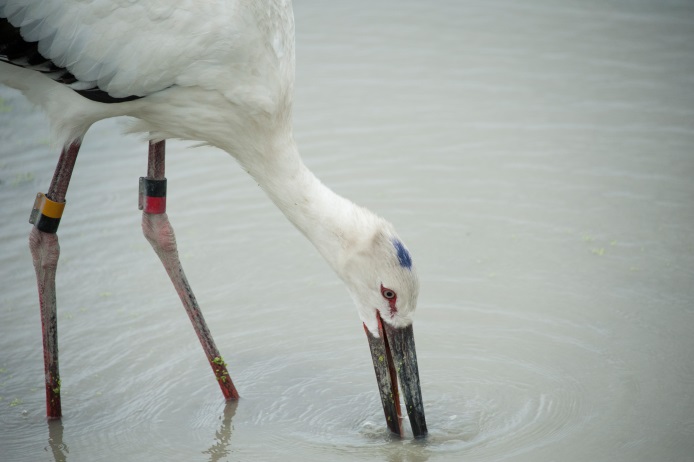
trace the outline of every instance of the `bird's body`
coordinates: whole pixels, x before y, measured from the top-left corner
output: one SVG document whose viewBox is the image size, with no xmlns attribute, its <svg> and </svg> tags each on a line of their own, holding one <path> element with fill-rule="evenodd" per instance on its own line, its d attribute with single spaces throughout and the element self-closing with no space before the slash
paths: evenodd
<svg viewBox="0 0 694 462">
<path fill-rule="evenodd" d="M 27 66 L 20 57 L 11 61 L 15 66 L 1 63 L 0 79 L 5 84 L 23 91 L 31 101 L 43 108 L 51 121 L 54 140 L 62 145 L 83 135 L 92 123 L 105 118 L 126 115 L 137 119 L 132 129 L 157 139 L 175 138 L 198 141 L 219 147 L 240 159 L 273 150 L 275 143 L 286 142 L 291 135 L 291 110 L 294 80 L 294 35 L 291 3 L 279 1 L 255 2 L 235 1 L 215 2 L 201 1 L 171 2 L 159 0 L 129 1 L 110 0 L 106 1 L 9 0 L 0 3 L 0 14 L 20 29 L 24 40 L 37 43 L 39 52 L 61 71 L 35 72 L 35 66 Z M 52 80 L 67 71 L 77 80 L 68 85 Z M 98 103 L 98 92 L 114 99 L 113 103 Z M 131 101 L 117 102 L 131 97 L 141 97 Z"/>
<path fill-rule="evenodd" d="M 94 121 L 117 116 L 134 117 L 130 131 L 144 133 L 153 141 L 171 138 L 191 140 L 221 148 L 233 156 L 256 181 L 293 224 L 307 237 L 348 286 L 364 325 L 375 339 L 385 335 L 380 321 L 396 329 L 410 327 L 418 293 L 418 281 L 409 254 L 389 222 L 329 190 L 308 170 L 301 160 L 292 133 L 292 108 L 294 81 L 294 23 L 290 0 L 245 1 L 241 0 L 220 1 L 114 0 L 0 0 L 0 18 L 6 18 L 3 35 L 22 44 L 0 46 L 0 82 L 18 89 L 49 115 L 54 141 L 63 147 L 80 140 Z"/>
</svg>

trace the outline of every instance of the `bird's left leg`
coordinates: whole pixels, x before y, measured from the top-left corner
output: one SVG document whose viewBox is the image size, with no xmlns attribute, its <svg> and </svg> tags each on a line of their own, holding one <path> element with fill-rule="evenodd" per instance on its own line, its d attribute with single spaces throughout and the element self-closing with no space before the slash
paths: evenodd
<svg viewBox="0 0 694 462">
<path fill-rule="evenodd" d="M 58 363 L 58 342 L 55 279 L 60 249 L 56 232 L 65 204 L 65 197 L 80 146 L 81 138 L 65 147 L 62 152 L 48 191 L 45 195 L 38 193 L 29 222 L 35 225 L 30 232 L 29 243 L 37 279 L 43 336 L 44 364 L 47 414 L 48 418 L 61 418 L 60 378 Z"/>
<path fill-rule="evenodd" d="M 165 141 L 155 142 L 150 142 L 148 165 L 148 176 L 140 179 L 140 207 L 143 211 L 142 227 L 144 235 L 150 243 L 162 262 L 184 306 L 224 395 L 227 400 L 231 399 L 235 400 L 239 398 L 237 391 L 226 368 L 226 364 L 219 353 L 204 319 L 192 290 L 183 271 L 178 254 L 174 232 L 166 213 L 165 147 Z"/>
</svg>

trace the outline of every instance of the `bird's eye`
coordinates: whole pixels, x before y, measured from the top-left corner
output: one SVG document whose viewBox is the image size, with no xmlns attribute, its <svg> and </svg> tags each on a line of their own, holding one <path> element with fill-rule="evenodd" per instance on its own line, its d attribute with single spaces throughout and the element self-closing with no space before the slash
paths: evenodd
<svg viewBox="0 0 694 462">
<path fill-rule="evenodd" d="M 395 292 L 393 290 L 386 288 L 382 288 L 382 296 L 387 299 L 394 299 L 396 296 Z"/>
</svg>

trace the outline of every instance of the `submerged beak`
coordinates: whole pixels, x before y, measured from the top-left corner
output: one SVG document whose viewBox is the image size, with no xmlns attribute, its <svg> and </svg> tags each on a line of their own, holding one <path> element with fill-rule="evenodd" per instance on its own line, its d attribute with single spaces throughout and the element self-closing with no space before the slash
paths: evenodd
<svg viewBox="0 0 694 462">
<path fill-rule="evenodd" d="M 395 328 L 383 322 L 379 314 L 378 317 L 379 338 L 375 337 L 364 325 L 369 344 L 387 425 L 390 431 L 398 435 L 402 435 L 400 402 L 397 383 L 398 375 L 400 380 L 400 387 L 403 393 L 407 412 L 415 438 L 424 438 L 428 433 L 426 424 L 420 385 L 412 325 L 402 328 Z"/>
</svg>

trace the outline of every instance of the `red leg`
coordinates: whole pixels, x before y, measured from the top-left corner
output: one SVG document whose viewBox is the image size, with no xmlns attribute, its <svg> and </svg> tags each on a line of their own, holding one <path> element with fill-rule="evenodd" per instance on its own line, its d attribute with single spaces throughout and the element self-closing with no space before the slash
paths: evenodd
<svg viewBox="0 0 694 462">
<path fill-rule="evenodd" d="M 61 382 L 59 372 L 58 349 L 57 312 L 55 285 L 55 278 L 59 252 L 59 244 L 56 232 L 65 202 L 65 197 L 80 145 L 81 140 L 77 140 L 67 147 L 63 149 L 50 186 L 47 195 L 39 194 L 30 221 L 35 224 L 30 233 L 29 242 L 37 279 L 42 325 L 47 415 L 49 419 L 58 418 L 62 416 L 60 393 Z"/>
<path fill-rule="evenodd" d="M 165 141 L 155 142 L 150 142 L 148 165 L 148 176 L 141 180 L 140 206 L 143 210 L 143 219 L 142 224 L 143 232 L 162 262 L 184 306 L 224 395 L 227 400 L 235 400 L 239 397 L 224 362 L 217 349 L 181 265 L 178 255 L 174 232 L 165 212 Z"/>
</svg>

